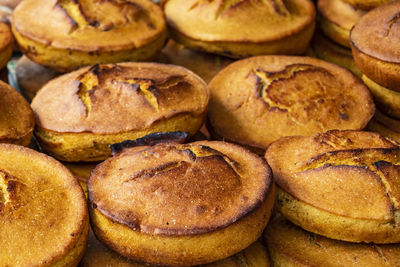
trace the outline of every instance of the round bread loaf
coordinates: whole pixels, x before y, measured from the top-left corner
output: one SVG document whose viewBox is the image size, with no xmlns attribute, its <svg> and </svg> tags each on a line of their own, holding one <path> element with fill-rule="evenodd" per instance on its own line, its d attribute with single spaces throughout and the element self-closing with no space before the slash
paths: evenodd
<svg viewBox="0 0 400 267">
<path fill-rule="evenodd" d="M 189 69 L 201 77 L 206 83 L 210 82 L 213 77 L 222 69 L 234 61 L 229 58 L 202 52 L 196 51 L 186 48 L 182 45 L 172 40 L 169 40 L 166 46 L 162 50 L 160 54 L 160 62 L 182 66 Z"/>
<path fill-rule="evenodd" d="M 305 231 L 286 220 L 279 215 L 272 219 L 264 234 L 264 239 L 268 247 L 273 263 L 273 267 L 296 267 L 300 266 L 305 267 L 325 266 L 326 267 L 356 267 L 360 266 L 367 267 L 391 267 L 400 265 L 400 244 L 390 245 L 360 244 L 339 241 L 330 239 L 311 233 Z"/>
<path fill-rule="evenodd" d="M 292 222 L 311 232 L 335 239 L 354 242 L 395 243 L 400 242 L 400 167 L 399 163 L 400 155 L 400 147 L 376 133 L 359 131 L 340 131 L 336 130 L 308 137 L 284 137 L 270 145 L 266 153 L 266 158 L 271 167 L 278 186 L 276 204 L 276 209 Z"/>
<path fill-rule="evenodd" d="M 387 138 L 389 138 L 396 141 L 396 142 L 400 143 L 400 121 L 396 119 L 390 117 L 386 115 L 382 112 L 377 109 L 374 116 L 369 123 L 367 127 L 367 129 L 371 131 L 376 132 Z"/>
<path fill-rule="evenodd" d="M 400 25 L 399 21 L 400 15 L 400 2 L 396 1 L 391 3 L 383 5 L 369 12 L 361 18 L 351 31 L 350 38 L 353 54 L 355 61 L 362 73 L 375 82 L 382 86 L 395 91 L 400 91 L 400 52 L 400 42 L 398 41 L 400 37 Z"/>
<path fill-rule="evenodd" d="M 333 41 L 343 46 L 350 48 L 349 36 L 351 28 L 353 27 L 366 12 L 362 10 L 355 8 L 343 0 L 318 0 L 318 9 L 320 16 L 320 27 L 323 33 Z"/>
<path fill-rule="evenodd" d="M 162 265 L 185 266 L 208 263 L 228 257 L 244 249 L 257 240 L 267 223 L 270 215 L 274 197 L 274 187 L 270 170 L 267 164 L 259 157 L 238 146 L 222 142 L 202 141 L 183 145 L 171 144 L 159 144 L 151 147 L 145 146 L 130 148 L 98 165 L 92 173 L 88 184 L 89 202 L 92 226 L 97 237 L 108 246 L 122 255 L 138 261 Z"/>
<path fill-rule="evenodd" d="M 320 33 L 316 33 L 313 38 L 311 45 L 317 57 L 323 60 L 333 63 L 349 70 L 355 75 L 359 78 L 361 78 L 362 74 L 360 70 L 357 66 L 353 58 L 351 50 L 335 43 L 321 34 Z"/>
<path fill-rule="evenodd" d="M 80 267 L 96 267 L 100 266 L 115 267 L 155 267 L 155 265 L 151 265 L 135 262 L 116 253 L 106 247 L 100 242 L 96 238 L 92 232 L 93 231 L 89 231 L 88 245 L 84 255 L 80 263 Z M 200 266 L 204 267 L 229 267 L 233 266 L 248 267 L 270 267 L 269 258 L 265 248 L 260 241 L 257 241 L 244 250 L 228 258 L 215 262 L 203 265 Z"/>
<path fill-rule="evenodd" d="M 167 0 L 163 2 L 163 7 L 172 36 L 176 41 L 191 48 L 224 55 L 229 57 L 238 58 L 264 54 L 295 54 L 299 55 L 304 53 L 313 34 L 315 23 L 315 8 L 312 2 L 308 0 L 268 1 L 242 0 L 229 1 L 205 0 Z"/>
<path fill-rule="evenodd" d="M 270 56 L 260 56 L 234 62 L 217 74 L 209 84 L 211 95 L 208 116 L 211 127 L 208 129 L 218 137 L 222 137 L 235 142 L 264 150 L 269 144 L 283 136 L 298 135 L 308 135 L 333 129 L 364 129 L 374 112 L 374 105 L 368 89 L 350 72 L 340 67 L 317 59 L 304 57 Z"/>
<path fill-rule="evenodd" d="M 26 146 L 28 146 L 32 137 L 34 128 L 34 116 L 32 110 L 26 100 L 13 88 L 0 80 L 0 143 L 11 143 Z"/>
<path fill-rule="evenodd" d="M 48 153 L 63 161 L 97 161 L 106 159 L 111 153 L 108 145 L 130 139 L 136 139 L 151 133 L 177 131 L 187 132 L 192 135 L 196 133 L 203 123 L 208 102 L 208 93 L 205 82 L 196 75 L 182 67 L 152 63 L 118 63 L 120 64 L 100 65 L 83 68 L 79 70 L 59 77 L 46 84 L 38 93 L 32 102 L 32 108 L 35 113 L 37 121 L 36 135 L 44 150 Z"/>
<path fill-rule="evenodd" d="M 89 225 L 88 214 L 84 195 L 78 183 L 71 173 L 57 161 L 45 155 L 24 147 L 7 144 L 0 144 L 0 266 L 76 266 L 83 254 L 86 246 Z"/>
<path fill-rule="evenodd" d="M 17 62 L 16 66 L 15 73 L 19 87 L 24 95 L 31 101 L 36 94 L 39 89 L 50 80 L 58 76 L 58 73 L 51 69 L 47 67 L 42 66 L 32 61 L 26 56 L 22 56 Z"/>
<path fill-rule="evenodd" d="M 376 83 L 368 77 L 366 75 L 362 75 L 362 79 L 367 86 L 370 90 L 374 98 L 376 105 L 379 109 L 383 111 L 387 114 L 395 118 L 400 119 L 400 91 L 394 91 L 386 88 Z"/>
<path fill-rule="evenodd" d="M 59 71 L 69 71 L 85 65 L 92 65 L 98 63 L 112 63 L 126 61 L 136 61 L 152 59 L 163 46 L 166 38 L 166 23 L 161 8 L 157 5 L 147 0 L 111 0 L 107 1 L 91 0 L 27 0 L 18 5 L 12 15 L 12 30 L 22 52 L 38 64 L 47 66 Z"/>
</svg>

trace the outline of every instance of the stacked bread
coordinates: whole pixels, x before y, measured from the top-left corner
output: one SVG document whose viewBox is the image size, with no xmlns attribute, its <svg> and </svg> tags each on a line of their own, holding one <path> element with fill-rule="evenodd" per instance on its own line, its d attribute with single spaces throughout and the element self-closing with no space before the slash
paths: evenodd
<svg viewBox="0 0 400 267">
<path fill-rule="evenodd" d="M 395 40 L 399 34 L 397 27 L 396 28 L 397 15 L 400 10 L 400 6 L 398 2 L 394 2 L 379 7 L 371 11 L 362 18 L 355 26 L 351 32 L 350 36 L 353 53 L 356 63 L 362 72 L 362 79 L 369 88 L 374 97 L 376 103 L 379 110 L 380 110 L 368 128 L 399 141 L 399 133 L 396 127 L 400 118 L 400 114 L 398 104 L 400 100 L 399 88 L 397 74 L 397 70 L 399 62 L 398 56 L 395 52 L 397 42 Z"/>
<path fill-rule="evenodd" d="M 336 130 L 311 136 L 295 136 L 282 138 L 271 145 L 266 152 L 266 158 L 272 169 L 277 186 L 275 208 L 286 218 L 310 233 L 293 226 L 281 218 L 276 218 L 267 231 L 265 237 L 274 263 L 278 266 L 297 266 L 301 264 L 312 266 L 326 265 L 331 266 L 396 266 L 400 263 L 399 252 L 400 232 L 399 216 L 400 208 L 399 158 L 400 146 L 376 133 L 357 131 L 340 131 Z"/>
<path fill-rule="evenodd" d="M 395 51 L 399 2 L 383 5 L 363 16 L 370 9 L 385 3 L 375 0 L 319 0 L 318 7 L 322 34 L 314 36 L 313 46 L 317 56 L 337 64 L 300 55 L 310 54 L 309 44 L 314 34 L 316 16 L 315 5 L 309 0 L 166 0 L 162 1 L 138 0 L 23 0 L 12 14 L 12 31 L 22 54 L 16 69 L 18 81 L 31 106 L 10 86 L 0 83 L 0 143 L 0 155 L 0 266 L 215 266 L 400 266 L 400 145 L 376 133 L 362 131 L 367 126 L 381 125 L 370 121 L 376 111 L 371 91 L 380 109 L 391 117 L 378 113 L 374 117 L 391 126 L 383 134 L 394 137 L 397 110 L 395 94 L 398 89 Z M 33 133 L 42 154 L 20 146 L 29 144 Z M 366 40 L 372 36 L 377 40 L 383 32 L 382 46 Z M 371 90 L 353 74 L 360 75 Z M 349 50 L 351 44 L 353 51 L 357 68 Z"/>
</svg>

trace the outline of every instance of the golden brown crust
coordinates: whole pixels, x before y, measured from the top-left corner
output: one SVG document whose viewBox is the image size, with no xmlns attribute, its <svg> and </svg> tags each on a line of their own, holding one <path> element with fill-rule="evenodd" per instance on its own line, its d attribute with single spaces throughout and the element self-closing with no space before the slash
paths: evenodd
<svg viewBox="0 0 400 267">
<path fill-rule="evenodd" d="M 121 63 L 106 65 L 98 65 L 88 68 L 83 68 L 77 71 L 58 77 L 47 84 L 41 89 L 32 102 L 32 107 L 36 115 L 38 127 L 52 131 L 72 133 L 87 132 L 102 134 L 127 132 L 146 128 L 158 121 L 167 119 L 180 114 L 186 114 L 201 115 L 205 111 L 208 100 L 208 94 L 205 83 L 197 76 L 182 67 L 152 63 Z M 110 110 L 110 105 L 114 106 Z"/>
<path fill-rule="evenodd" d="M 59 75 L 58 73 L 51 69 L 40 65 L 35 63 L 25 56 L 22 56 L 18 61 L 16 65 L 15 76 L 16 74 L 18 84 L 23 94 L 31 101 L 35 95 L 40 88 L 49 81 Z"/>
<path fill-rule="evenodd" d="M 397 23 L 400 17 L 400 2 L 395 1 L 381 6 L 373 10 L 361 18 L 351 31 L 350 35 L 350 39 L 354 58 L 358 66 L 362 72 L 374 81 L 383 86 L 393 90 L 400 91 L 400 76 L 398 75 L 400 68 L 400 55 L 392 52 L 400 49 L 399 42 L 395 41 L 399 38 L 400 30 Z"/>
<path fill-rule="evenodd" d="M 34 123 L 34 118 L 32 110 L 24 98 L 13 88 L 4 82 L 0 82 L 0 142 L 14 143 L 28 146 L 33 133 Z"/>
<path fill-rule="evenodd" d="M 22 52 L 36 63 L 50 67 L 60 72 L 65 72 L 73 70 L 79 67 L 101 63 L 113 63 L 127 61 L 143 61 L 152 59 L 164 44 L 166 37 L 166 23 L 162 11 L 159 6 L 147 0 L 111 0 L 107 1 L 87 0 L 50 0 L 43 3 L 39 0 L 28 0 L 20 4 L 12 14 L 12 29 L 16 40 Z"/>
<path fill-rule="evenodd" d="M 336 42 L 347 47 L 350 47 L 349 38 L 349 34 L 351 29 L 359 20 L 366 12 L 362 10 L 355 8 L 342 0 L 318 0 L 318 10 L 322 16 L 321 20 L 321 28 L 325 35 L 329 37 L 331 40 Z"/>
<path fill-rule="evenodd" d="M 135 262 L 116 253 L 106 247 L 96 239 L 92 231 L 90 231 L 88 245 L 85 254 L 80 263 L 81 267 L 113 266 L 124 267 L 136 267 L 155 266 L 142 263 Z M 251 267 L 255 266 L 260 267 L 269 267 L 269 259 L 265 248 L 258 240 L 246 249 L 228 258 L 219 261 L 204 265 L 201 266 L 206 267 L 225 267 L 232 266 Z"/>
<path fill-rule="evenodd" d="M 0 253 L 0 265 L 5 266 L 12 264 L 24 266 L 50 265 L 58 263 L 68 266 L 78 261 L 85 247 L 88 225 L 88 214 L 83 193 L 77 181 L 68 170 L 55 160 L 45 155 L 23 147 L 6 144 L 0 144 L 0 237 L 0 245 L 2 249 Z M 33 241 L 36 246 L 31 246 Z"/>
<path fill-rule="evenodd" d="M 363 129 L 374 114 L 374 105 L 368 89 L 353 75 L 348 71 L 335 65 L 316 59 L 304 57 L 262 56 L 242 60 L 233 63 L 224 69 L 210 82 L 209 87 L 211 95 L 208 117 L 214 132 L 218 135 L 238 143 L 249 145 L 264 149 L 272 142 L 283 136 L 292 135 L 308 135 L 333 129 Z"/>
<path fill-rule="evenodd" d="M 339 241 L 330 239 L 311 233 L 305 231 L 286 220 L 282 216 L 278 215 L 272 219 L 264 235 L 264 240 L 267 244 L 268 248 L 271 253 L 274 266 L 284 266 L 288 267 L 297 266 L 325 266 L 329 267 L 350 266 L 364 266 L 368 267 L 381 266 L 396 266 L 400 264 L 400 245 L 394 245 L 357 244 Z M 290 262 L 290 264 L 283 265 L 284 262 Z"/>
<path fill-rule="evenodd" d="M 359 10 L 348 4 L 342 0 L 318 0 L 318 10 L 322 16 L 331 22 L 344 29 L 348 31 L 354 26 L 366 12 L 362 10 Z"/>
<path fill-rule="evenodd" d="M 261 53 L 260 48 L 251 50 L 256 43 L 264 46 L 264 50 L 268 52 L 268 46 L 279 40 L 284 40 L 289 37 L 304 33 L 303 39 L 296 44 L 302 46 L 298 52 L 291 43 L 292 50 L 300 54 L 304 52 L 312 34 L 308 34 L 310 27 L 312 32 L 314 27 L 315 9 L 311 1 L 304 0 L 282 1 L 227 0 L 223 1 L 185 0 L 169 0 L 162 3 L 173 36 L 176 40 L 192 47 L 202 48 L 202 50 L 218 53 L 237 58 Z M 287 52 L 291 49 L 284 49 L 283 52 Z M 236 50 L 235 45 L 242 48 Z M 196 44 L 197 41 L 205 45 Z"/>
<path fill-rule="evenodd" d="M 132 230 L 128 227 L 115 222 L 100 213 L 97 209 L 93 209 L 89 206 L 94 231 L 99 239 L 119 253 L 133 259 L 155 264 L 159 265 L 178 266 L 190 266 L 198 264 L 203 264 L 216 261 L 230 256 L 244 249 L 259 238 L 267 224 L 269 219 L 274 200 L 274 184 L 270 193 L 260 207 L 256 209 L 238 222 L 219 230 L 204 234 L 180 236 L 173 236 L 157 235 L 157 237 Z"/>
<path fill-rule="evenodd" d="M 258 207 L 265 199 L 270 192 L 272 183 L 268 166 L 259 158 L 243 149 L 226 143 L 204 141 L 185 145 L 160 145 L 139 149 L 129 149 L 121 154 L 98 165 L 92 173 L 88 186 L 91 205 L 112 220 L 128 226 L 134 231 L 149 234 L 172 236 L 179 236 L 208 233 L 228 226 L 238 221 Z M 201 172 L 201 179 L 197 178 Z M 135 203 L 134 207 L 129 203 Z"/>
<path fill-rule="evenodd" d="M 374 221 L 390 224 L 396 233 L 392 240 L 400 240 L 398 236 L 400 232 L 399 228 L 400 192 L 399 181 L 400 163 L 400 148 L 390 141 L 375 133 L 356 131 L 331 131 L 326 133 L 315 135 L 311 137 L 285 137 L 271 144 L 266 153 L 266 158 L 272 169 L 278 185 L 286 192 L 299 201 L 330 214 L 355 219 Z M 364 240 L 368 241 L 383 242 L 380 240 Z"/>
<path fill-rule="evenodd" d="M 81 0 L 77 1 L 65 0 L 49 0 L 44 3 L 39 0 L 29 0 L 23 2 L 13 13 L 12 18 L 13 28 L 25 37 L 42 44 L 49 45 L 56 48 L 93 52 L 123 50 L 128 50 L 134 48 L 138 48 L 158 38 L 160 34 L 164 31 L 166 26 L 161 9 L 155 4 L 150 1 L 138 0 L 131 0 L 124 2 L 119 0 L 105 1 L 95 1 Z M 43 22 L 47 24 L 43 28 Z"/>
</svg>

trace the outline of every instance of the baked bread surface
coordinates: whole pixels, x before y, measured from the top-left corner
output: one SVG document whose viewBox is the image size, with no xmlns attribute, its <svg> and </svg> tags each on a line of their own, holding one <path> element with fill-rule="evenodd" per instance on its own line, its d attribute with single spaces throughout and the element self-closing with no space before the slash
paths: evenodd
<svg viewBox="0 0 400 267">
<path fill-rule="evenodd" d="M 0 248 L 0 266 L 76 266 L 84 252 L 86 245 L 89 223 L 85 197 L 77 181 L 69 171 L 55 160 L 45 155 L 24 147 L 7 144 L 0 144 Z"/>
<path fill-rule="evenodd" d="M 0 143 L 12 143 L 20 145 L 28 146 L 30 142 L 33 132 L 35 122 L 33 112 L 26 100 L 13 88 L 4 82 L 0 82 Z"/>
<path fill-rule="evenodd" d="M 273 199 L 273 183 L 269 168 L 262 159 L 240 147 L 227 143 L 202 141 L 183 145 L 164 144 L 151 147 L 142 147 L 129 149 L 97 166 L 93 172 L 88 184 L 91 215 L 95 233 L 102 241 L 122 255 L 137 260 L 155 264 L 177 265 L 181 266 L 207 263 L 228 257 L 244 249 L 258 238 L 267 222 L 271 211 Z"/>
<path fill-rule="evenodd" d="M 400 164 L 399 166 L 400 149 L 398 145 L 375 133 L 358 131 L 339 131 L 335 130 L 309 137 L 284 137 L 270 145 L 266 153 L 266 158 L 272 169 L 279 189 L 277 196 L 277 209 L 281 211 L 283 215 L 306 230 L 336 239 L 355 242 L 395 243 L 400 241 L 399 207 L 400 193 L 399 180 Z"/>
<path fill-rule="evenodd" d="M 217 74 L 209 84 L 211 96 L 208 117 L 212 130 L 216 135 L 238 143 L 264 149 L 271 143 L 283 136 L 296 135 L 309 135 L 333 129 L 363 129 L 374 114 L 374 105 L 368 89 L 350 72 L 336 65 L 317 59 L 305 57 L 271 56 L 260 56 L 234 62 Z"/>
</svg>

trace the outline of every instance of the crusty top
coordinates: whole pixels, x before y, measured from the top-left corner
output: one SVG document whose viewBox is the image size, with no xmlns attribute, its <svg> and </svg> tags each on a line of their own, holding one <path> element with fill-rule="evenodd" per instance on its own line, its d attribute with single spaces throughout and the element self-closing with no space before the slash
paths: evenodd
<svg viewBox="0 0 400 267">
<path fill-rule="evenodd" d="M 271 56 L 259 56 L 238 61 L 231 64 L 217 74 L 209 84 L 211 96 L 208 117 L 214 132 L 218 135 L 237 142 L 265 149 L 272 142 L 283 136 L 296 135 L 308 135 L 333 129 L 363 129 L 374 114 L 374 106 L 372 98 L 368 90 L 352 73 L 338 66 L 317 59 L 305 57 Z"/>
<path fill-rule="evenodd" d="M 50 266 L 61 259 L 77 243 L 82 232 L 86 226 L 88 217 L 85 198 L 77 181 L 68 170 L 55 160 L 45 155 L 20 146 L 5 144 L 0 144 L 0 266 Z"/>
<path fill-rule="evenodd" d="M 361 18 L 357 24 L 355 25 L 350 34 L 350 40 L 354 48 L 366 54 L 375 58 L 389 62 L 400 63 L 400 1 L 394 1 L 374 9 Z"/>
<path fill-rule="evenodd" d="M 284 137 L 270 145 L 266 153 L 266 158 L 272 169 L 277 183 L 281 188 L 299 200 L 320 209 L 337 215 L 360 219 L 365 219 L 397 223 L 400 206 L 400 147 L 376 133 L 357 131 L 335 131 L 329 132 L 308 137 Z"/>
<path fill-rule="evenodd" d="M 169 26 L 183 34 L 193 39 L 205 41 L 224 41 L 247 42 L 267 42 L 283 38 L 299 32 L 313 23 L 315 19 L 315 9 L 313 3 L 308 0 L 289 0 L 285 1 L 279 0 L 167 0 L 163 2 L 163 6 Z"/>
<path fill-rule="evenodd" d="M 281 255 L 291 262 L 293 266 L 312 267 L 322 266 L 329 267 L 356 267 L 360 266 L 367 267 L 377 267 L 375 266 L 387 267 L 400 266 L 400 244 L 389 245 L 361 244 L 340 241 L 326 238 L 303 230 L 283 218 L 279 215 L 272 219 L 265 232 L 265 241 L 267 242 L 269 249 Z"/>
<path fill-rule="evenodd" d="M 355 8 L 349 4 L 342 0 L 318 0 L 318 10 L 322 16 L 331 22 L 344 29 L 350 31 L 353 26 L 358 22 L 363 15 L 368 12 Z"/>
<path fill-rule="evenodd" d="M 34 125 L 34 118 L 32 110 L 26 100 L 13 88 L 4 82 L 0 81 L 0 143 L 2 139 L 3 140 L 18 139 L 22 138 L 28 134 L 33 131 Z"/>
<path fill-rule="evenodd" d="M 98 165 L 91 175 L 88 186 L 90 205 L 112 220 L 125 225 L 136 231 L 149 234 L 174 236 L 206 233 L 229 226 L 255 210 L 264 202 L 272 187 L 272 177 L 268 165 L 259 157 L 238 146 L 222 142 L 201 141 L 196 143 L 184 144 L 159 144 L 152 147 L 142 147 L 130 148 Z"/>
<path fill-rule="evenodd" d="M 196 75 L 182 67 L 152 63 L 117 63 L 119 64 L 98 65 L 87 67 L 59 77 L 46 84 L 38 93 L 33 100 L 31 106 L 35 113 L 38 126 L 53 131 L 64 132 L 118 133 L 150 127 L 153 123 L 180 114 L 201 115 L 206 109 L 208 101 L 208 92 L 205 83 Z"/>
<path fill-rule="evenodd" d="M 166 30 L 166 24 L 161 8 L 149 0 L 110 0 L 106 1 L 98 0 L 27 0 L 18 5 L 12 15 L 12 24 L 14 29 L 25 37 L 45 45 L 50 45 L 57 48 L 76 50 L 91 52 L 110 51 L 139 48 L 159 38 L 160 34 Z"/>
</svg>

